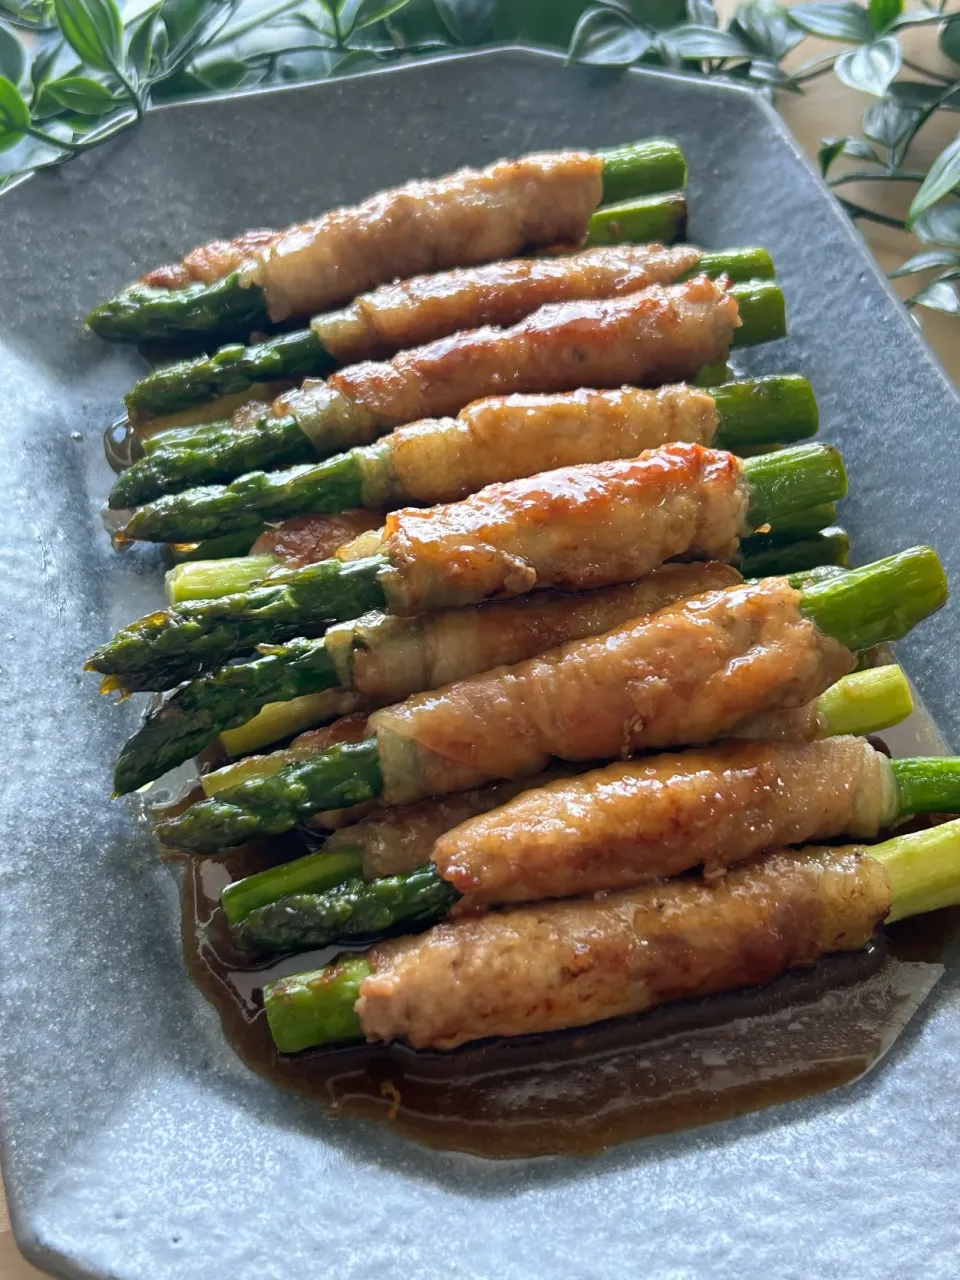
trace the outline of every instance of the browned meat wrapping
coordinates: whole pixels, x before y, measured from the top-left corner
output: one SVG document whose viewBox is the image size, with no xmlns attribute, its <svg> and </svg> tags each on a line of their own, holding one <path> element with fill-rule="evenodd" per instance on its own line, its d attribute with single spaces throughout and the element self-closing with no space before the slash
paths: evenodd
<svg viewBox="0 0 960 1280">
<path fill-rule="evenodd" d="M 458 794 L 382 810 L 376 810 L 363 820 L 339 829 L 324 842 L 324 852 L 332 852 L 361 847 L 363 854 L 363 875 L 369 880 L 409 872 L 429 860 L 430 850 L 437 838 L 467 820 L 505 803 L 529 785 L 529 781 L 513 780 Z M 558 775 L 551 771 L 542 778 L 545 783 Z"/>
<path fill-rule="evenodd" d="M 503 484 L 493 484 L 460 502 L 423 509 L 407 508 L 389 513 L 378 546 L 373 535 L 365 535 L 337 553 L 346 560 L 380 549 L 391 563 L 380 575 L 391 613 L 412 614 L 546 588 L 577 592 L 635 580 L 672 557 L 725 560 L 736 552 L 739 535 L 745 532 L 749 493 L 741 462 L 731 454 L 694 445 L 675 444 L 643 453 L 636 458 L 559 469 Z"/>
<path fill-rule="evenodd" d="M 653 756 L 553 781 L 462 823 L 437 838 L 431 856 L 440 874 L 463 894 L 454 910 L 465 915 L 490 905 L 580 895 L 638 885 L 648 880 L 671 877 L 702 863 L 708 876 L 774 847 L 847 835 L 872 837 L 897 814 L 897 789 L 886 757 L 858 737 L 837 737 L 804 744 L 726 743 L 700 750 Z"/>
<path fill-rule="evenodd" d="M 411 617 L 378 614 L 329 628 L 324 643 L 337 668 L 343 683 L 384 705 L 503 664 L 521 661 L 567 641 L 604 632 L 621 622 L 654 613 L 673 602 L 740 582 L 740 575 L 729 564 L 713 563 L 663 565 L 638 581 L 580 594 L 553 592 Z"/>
<path fill-rule="evenodd" d="M 343 544 L 354 539 L 364 532 L 379 528 L 383 524 L 384 514 L 363 509 L 355 509 L 336 514 L 311 514 L 292 518 L 273 528 L 268 529 L 256 539 L 249 554 L 273 554 L 287 567 L 299 567 L 332 557 Z"/>
<path fill-rule="evenodd" d="M 237 268 L 263 289 L 272 321 L 325 310 L 391 279 L 513 257 L 527 249 L 581 242 L 602 195 L 602 158 L 583 152 L 570 151 L 527 156 L 516 160 L 498 162 L 480 170 L 465 168 L 440 179 L 412 182 L 378 194 L 356 206 L 340 208 L 260 241 L 260 233 L 199 248 L 183 260 L 190 277 L 209 282 Z M 165 284 L 173 273 L 165 269 L 160 277 L 146 276 L 147 284 Z"/>
<path fill-rule="evenodd" d="M 594 248 L 564 257 L 516 259 L 397 281 L 354 300 L 344 311 L 318 316 L 310 324 L 326 348 L 342 365 L 381 357 L 430 342 L 444 335 L 488 325 L 512 325 L 541 306 L 564 301 L 617 297 L 654 284 L 670 284 L 697 265 L 703 252 L 693 246 L 648 244 Z"/>
<path fill-rule="evenodd" d="M 249 260 L 260 250 L 264 249 L 279 233 L 271 229 L 254 229 L 246 232 L 228 241 L 216 240 L 199 247 L 187 254 L 181 263 L 169 264 L 155 268 L 141 276 L 142 282 L 157 288 L 180 289 L 196 281 L 211 284 Z"/>
<path fill-rule="evenodd" d="M 382 943 L 367 954 L 376 971 L 362 982 L 355 1011 L 369 1040 L 405 1039 L 416 1048 L 448 1049 L 484 1037 L 540 1033 L 644 1011 L 664 1002 L 771 981 L 789 967 L 809 964 L 828 952 L 863 947 L 890 910 L 890 884 L 884 867 L 859 849 L 824 849 L 776 853 L 736 868 L 714 883 L 693 879 L 661 883 L 600 898 L 574 899 L 511 909 L 438 925 L 420 935 Z"/>
<path fill-rule="evenodd" d="M 487 398 L 469 405 L 454 419 L 430 419 L 397 428 L 386 439 L 393 487 L 402 500 L 427 505 L 460 500 L 493 483 L 513 480 L 566 466 L 633 457 L 644 450 L 679 441 L 710 446 L 720 421 L 714 398 L 698 388 L 682 384 L 650 390 L 628 387 L 612 390 L 585 389 L 552 395 L 519 395 Z"/>
<path fill-rule="evenodd" d="M 332 398 L 339 392 L 353 418 L 363 409 L 374 423 L 399 424 L 454 414 L 470 402 L 491 395 L 564 391 L 586 386 L 607 388 L 630 384 L 654 386 L 695 377 L 703 366 L 724 361 L 740 322 L 736 300 L 705 275 L 682 284 L 650 287 L 626 297 L 603 301 L 570 302 L 544 306 L 509 329 L 489 327 L 466 331 L 399 354 L 384 363 L 362 362 L 334 374 L 319 388 L 307 381 L 302 392 L 279 398 L 276 411 L 282 415 L 292 409 L 305 432 L 311 434 L 311 397 L 306 393 L 313 390 L 325 431 L 329 431 Z"/>
<path fill-rule="evenodd" d="M 800 593 L 776 578 L 706 593 L 594 637 L 575 641 L 513 666 L 478 675 L 373 713 L 368 724 L 377 739 L 388 804 L 469 788 L 493 778 L 531 776 L 544 769 L 552 756 L 568 760 L 610 760 L 641 749 L 701 743 L 728 733 L 752 714 L 805 705 L 856 664 L 856 656 L 800 615 Z"/>
</svg>

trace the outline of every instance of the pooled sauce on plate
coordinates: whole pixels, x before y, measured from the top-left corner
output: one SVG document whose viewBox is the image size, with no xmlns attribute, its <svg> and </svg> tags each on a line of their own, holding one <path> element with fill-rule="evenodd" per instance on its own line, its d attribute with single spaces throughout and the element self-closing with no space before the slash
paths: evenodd
<svg viewBox="0 0 960 1280">
<path fill-rule="evenodd" d="M 672 1005 L 638 1016 L 553 1034 L 470 1044 L 452 1053 L 416 1052 L 402 1044 L 354 1044 L 285 1057 L 274 1050 L 259 999 L 259 988 L 270 979 L 323 965 L 342 946 L 263 963 L 235 949 L 217 900 L 227 882 L 303 852 L 297 836 L 230 854 L 222 860 L 194 860 L 187 864 L 183 890 L 183 944 L 191 977 L 218 1010 L 231 1044 L 250 1067 L 281 1085 L 320 1101 L 330 1114 L 385 1120 L 420 1142 L 493 1158 L 556 1154 L 590 1155 L 619 1142 L 723 1119 L 823 1091 L 857 1078 L 878 1061 L 940 973 L 933 965 L 957 937 L 960 910 L 906 922 L 891 929 L 892 957 L 881 938 L 864 951 L 831 956 L 809 971 L 790 972 L 772 985 Z"/>
</svg>

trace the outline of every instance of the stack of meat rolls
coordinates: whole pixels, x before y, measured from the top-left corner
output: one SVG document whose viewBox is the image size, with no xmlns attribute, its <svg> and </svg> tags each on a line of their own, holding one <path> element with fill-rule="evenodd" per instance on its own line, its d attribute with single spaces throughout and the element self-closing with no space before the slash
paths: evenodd
<svg viewBox="0 0 960 1280">
<path fill-rule="evenodd" d="M 910 814 L 960 812 L 960 760 L 890 760 L 865 738 L 905 718 L 913 703 L 902 671 L 861 659 L 939 609 L 948 591 L 935 551 L 919 546 L 847 571 L 848 538 L 833 522 L 848 482 L 837 450 L 818 442 L 814 389 L 798 374 L 738 380 L 726 365 L 732 350 L 785 336 L 785 302 L 763 249 L 709 252 L 678 242 L 685 232 L 684 159 L 675 144 L 654 140 L 604 152 L 533 155 L 394 189 L 288 230 L 256 232 L 202 247 L 96 309 L 89 324 L 107 339 L 234 338 L 300 319 L 308 325 L 229 344 L 151 372 L 127 396 L 136 460 L 119 475 L 109 499 L 117 541 L 161 543 L 179 564 L 167 576 L 169 607 L 126 626 L 89 659 L 105 691 L 159 693 L 117 760 L 115 791 L 134 791 L 203 752 L 200 785 L 188 806 L 154 824 L 164 846 L 202 857 L 306 825 L 327 835 L 322 848 L 228 885 L 221 904 L 238 944 L 261 957 L 366 941 L 374 946 L 267 985 L 262 999 L 281 1053 L 362 1037 L 446 1050 L 477 1038 L 543 1032 L 643 1011 L 665 1001 L 770 980 L 791 966 L 866 944 L 882 921 L 960 901 L 960 831 L 954 823 L 872 844 L 818 846 L 846 838 L 870 843 Z"/>
</svg>

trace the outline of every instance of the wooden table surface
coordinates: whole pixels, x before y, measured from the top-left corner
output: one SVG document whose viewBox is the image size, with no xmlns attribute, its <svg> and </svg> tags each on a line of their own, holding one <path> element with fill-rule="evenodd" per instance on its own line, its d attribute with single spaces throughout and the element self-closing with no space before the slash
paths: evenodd
<svg viewBox="0 0 960 1280">
<path fill-rule="evenodd" d="M 869 100 L 866 95 L 847 88 L 831 75 L 813 82 L 803 98 L 784 94 L 778 104 L 786 122 L 811 156 L 815 156 L 821 137 L 859 133 L 859 119 Z M 960 383 L 960 320 L 921 310 L 914 313 L 920 318 L 925 335 L 951 376 Z M 865 235 L 884 268 L 888 270 L 921 248 L 910 236 L 872 224 L 860 223 Z M 0 1280 L 39 1280 L 43 1274 L 24 1261 L 13 1241 L 4 1202 L 0 1195 Z M 931 121 L 915 148 L 916 166 L 926 168 L 951 137 L 957 116 Z M 896 184 L 878 184 L 869 190 L 848 187 L 850 197 L 884 212 L 902 216 L 910 196 L 892 189 Z M 915 51 L 926 65 L 949 70 L 949 64 L 937 59 L 930 36 L 921 30 L 908 32 L 903 43 Z M 803 60 L 830 49 L 828 43 L 809 40 L 802 47 Z M 915 292 L 920 286 L 913 280 L 895 282 L 903 295 Z M 729 12 L 735 5 L 722 0 L 717 8 Z"/>
</svg>

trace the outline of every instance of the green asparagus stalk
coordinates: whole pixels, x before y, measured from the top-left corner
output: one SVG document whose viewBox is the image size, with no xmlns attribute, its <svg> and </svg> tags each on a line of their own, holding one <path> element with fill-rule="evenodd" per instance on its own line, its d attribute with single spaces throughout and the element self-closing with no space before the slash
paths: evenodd
<svg viewBox="0 0 960 1280">
<path fill-rule="evenodd" d="M 137 284 L 94 309 L 88 318 L 89 328 L 107 340 L 140 342 L 149 339 L 167 339 L 187 334 L 244 334 L 270 325 L 263 289 L 247 280 L 241 271 L 233 271 L 210 285 L 197 283 L 175 291 Z M 603 203 L 616 203 L 683 187 L 686 179 L 686 165 L 681 149 L 669 141 L 655 139 L 599 152 L 603 160 Z"/>
<path fill-rule="evenodd" d="M 783 540 L 772 535 L 758 535 L 742 540 L 739 567 L 745 578 L 754 578 L 787 574 L 824 565 L 847 566 L 851 542 L 845 530 L 834 525 L 803 538 Z"/>
<path fill-rule="evenodd" d="M 943 568 L 932 548 L 918 547 L 824 582 L 817 582 L 802 591 L 800 610 L 827 634 L 854 651 L 899 638 L 945 602 L 947 591 Z M 236 843 L 238 831 L 248 841 L 261 829 L 261 810 L 272 834 L 291 828 L 311 814 L 343 805 L 340 793 L 328 783 L 324 753 L 263 779 L 259 778 L 219 793 L 214 799 L 196 803 L 179 817 L 157 824 L 161 841 L 193 853 L 209 853 Z M 367 778 L 378 772 L 376 738 L 361 744 L 369 750 Z"/>
<path fill-rule="evenodd" d="M 169 528 L 181 505 L 161 498 L 198 486 L 227 481 L 240 475 L 239 485 L 252 484 L 250 508 L 237 504 L 236 491 L 230 499 L 234 517 L 250 521 L 262 483 L 251 481 L 247 473 L 314 461 L 325 452 L 306 434 L 294 412 L 280 417 L 269 411 L 239 431 L 230 420 L 156 434 L 145 448 L 146 455 L 119 475 L 108 500 L 113 509 L 128 509 L 160 498 L 160 505 L 138 513 L 129 527 L 128 536 L 161 540 L 150 532 L 151 521 L 166 518 Z M 785 324 L 782 296 L 774 282 L 754 280 L 732 286 L 730 291 L 738 300 L 743 327 L 737 330 L 737 343 L 748 345 L 784 336 Z M 342 406 L 336 410 L 336 424 L 327 453 L 351 444 L 368 445 L 373 434 L 385 434 L 396 422 L 369 423 L 361 430 L 343 420 Z M 754 270 L 758 256 L 770 262 L 763 250 L 736 250 L 709 256 L 714 274 L 729 274 L 742 259 Z M 797 413 L 803 423 L 809 418 L 810 404 L 804 403 L 796 387 L 786 387 L 781 395 L 789 429 L 783 439 L 789 440 L 790 415 Z M 731 413 L 749 420 L 749 399 L 744 395 L 738 399 L 728 392 Z M 210 527 L 197 538 L 230 530 Z M 195 535 L 174 533 L 168 539 L 191 540 Z M 753 408 L 757 421 L 764 420 L 763 405 Z M 191 508 L 188 500 L 183 508 L 185 516 Z"/>
<path fill-rule="evenodd" d="M 210 539 L 195 543 L 168 544 L 168 549 L 175 563 L 178 564 L 238 557 L 249 553 L 258 537 L 270 527 L 266 523 L 254 523 L 248 528 L 223 537 Z M 824 522 L 831 523 L 831 519 Z"/>
<path fill-rule="evenodd" d="M 264 585 L 219 598 L 190 601 L 151 615 L 121 630 L 115 638 L 96 651 L 85 667 L 107 677 L 103 690 L 128 692 L 168 688 L 261 643 L 282 639 L 387 606 L 381 575 L 391 567 L 385 555 L 374 555 L 355 561 L 328 560 L 302 568 L 279 571 Z M 838 499 L 846 493 L 846 479 L 839 453 L 829 446 L 804 445 L 747 461 L 743 469 L 752 491 L 751 522 L 754 529 L 784 513 Z"/>
<path fill-rule="evenodd" d="M 309 854 L 230 883 L 221 894 L 221 905 L 231 926 L 239 925 L 252 911 L 294 894 L 320 894 L 344 882 L 369 878 L 364 875 L 362 835 L 357 834 L 355 846 L 338 843 L 336 848 Z M 908 718 L 914 708 L 909 682 L 901 668 L 893 664 L 843 676 L 817 700 L 818 737 L 877 733 Z M 246 780 L 270 776 L 292 761 L 290 751 L 277 751 L 268 756 L 240 761 L 216 772 L 222 777 L 209 795 L 228 787 L 233 778 Z M 500 787 L 492 789 L 491 807 L 499 803 Z M 349 842 L 352 828 L 345 828 L 338 835 Z M 528 788 L 537 787 L 538 779 L 530 779 Z M 424 861 L 430 851 L 423 849 Z"/>
<path fill-rule="evenodd" d="M 127 538 L 163 542 L 191 542 L 232 533 L 235 527 L 244 530 L 259 521 L 273 521 L 311 513 L 333 513 L 356 507 L 380 510 L 385 504 L 402 505 L 408 499 L 393 470 L 391 435 L 373 444 L 357 447 L 324 460 L 283 469 L 252 471 L 223 486 L 206 485 L 163 496 L 135 510 L 123 532 Z M 712 391 L 720 415 L 716 446 L 738 451 L 740 447 L 792 441 L 815 435 L 819 423 L 816 401 L 808 380 L 794 374 L 741 381 L 716 388 Z M 153 464 L 153 455 L 135 464 L 119 477 L 110 502 L 116 505 L 120 485 L 126 506 L 127 482 L 134 483 L 140 466 Z M 233 432 L 234 439 L 242 439 L 248 432 Z"/>
<path fill-rule="evenodd" d="M 374 973 L 374 965 L 363 953 L 340 956 L 324 968 L 283 978 L 265 985 L 262 995 L 268 1022 L 277 1048 L 284 1053 L 294 1053 L 312 1047 L 360 1038 L 365 1034 L 356 1010 L 363 981 Z M 886 923 L 960 903 L 960 821 L 952 821 L 937 827 L 891 839 L 865 849 L 853 846 L 883 864 L 889 876 L 893 901 Z"/>
<path fill-rule="evenodd" d="M 131 418 L 138 420 L 180 412 L 196 404 L 245 391 L 255 383 L 271 380 L 324 376 L 340 363 L 326 348 L 322 336 L 338 325 L 342 312 L 314 317 L 309 328 L 279 335 L 252 345 L 233 344 L 222 347 L 211 355 L 180 361 L 153 371 L 134 386 L 125 399 Z M 631 200 L 599 209 L 591 218 L 586 242 L 587 246 L 653 242 L 670 243 L 685 238 L 686 202 L 682 193 Z M 772 278 L 774 270 L 766 252 L 745 250 L 721 256 L 731 279 Z M 703 270 L 715 270 L 709 253 Z"/>
<path fill-rule="evenodd" d="M 182 558 L 179 564 L 166 574 L 165 584 L 169 604 L 175 604 L 188 600 L 212 598 L 248 588 L 285 563 L 281 557 L 269 555 L 231 557 L 228 548 L 221 559 L 211 556 L 209 561 L 200 555 Z M 740 554 L 745 558 L 777 547 L 787 549 L 795 542 L 802 542 L 836 524 L 837 508 L 836 503 L 825 503 L 804 510 L 788 513 L 778 518 L 776 527 L 743 540 Z M 802 553 L 801 562 L 786 570 L 773 561 L 775 567 L 762 573 L 752 570 L 747 576 L 762 576 L 790 572 L 823 562 L 823 555 L 838 558 L 843 544 L 837 540 L 825 543 L 815 540 Z M 211 546 L 210 542 L 198 545 Z"/>
<path fill-rule="evenodd" d="M 246 948 L 267 952 L 283 952 L 312 949 L 396 930 L 425 928 L 443 918 L 461 895 L 429 862 L 412 872 L 369 881 L 357 876 L 319 892 L 296 892 L 250 911 L 234 932 L 239 943 Z M 896 786 L 898 805 L 892 822 L 921 813 L 960 813 L 960 758 L 933 757 L 889 762 Z"/>
<path fill-rule="evenodd" d="M 277 574 L 270 584 L 233 595 L 186 603 L 148 616 L 123 629 L 89 659 L 85 669 L 103 674 L 102 692 L 166 689 L 223 663 L 232 656 L 272 640 L 289 638 L 308 628 L 322 628 L 334 622 L 387 606 L 379 575 L 389 562 L 380 555 L 349 562 L 330 560 Z"/>
</svg>

